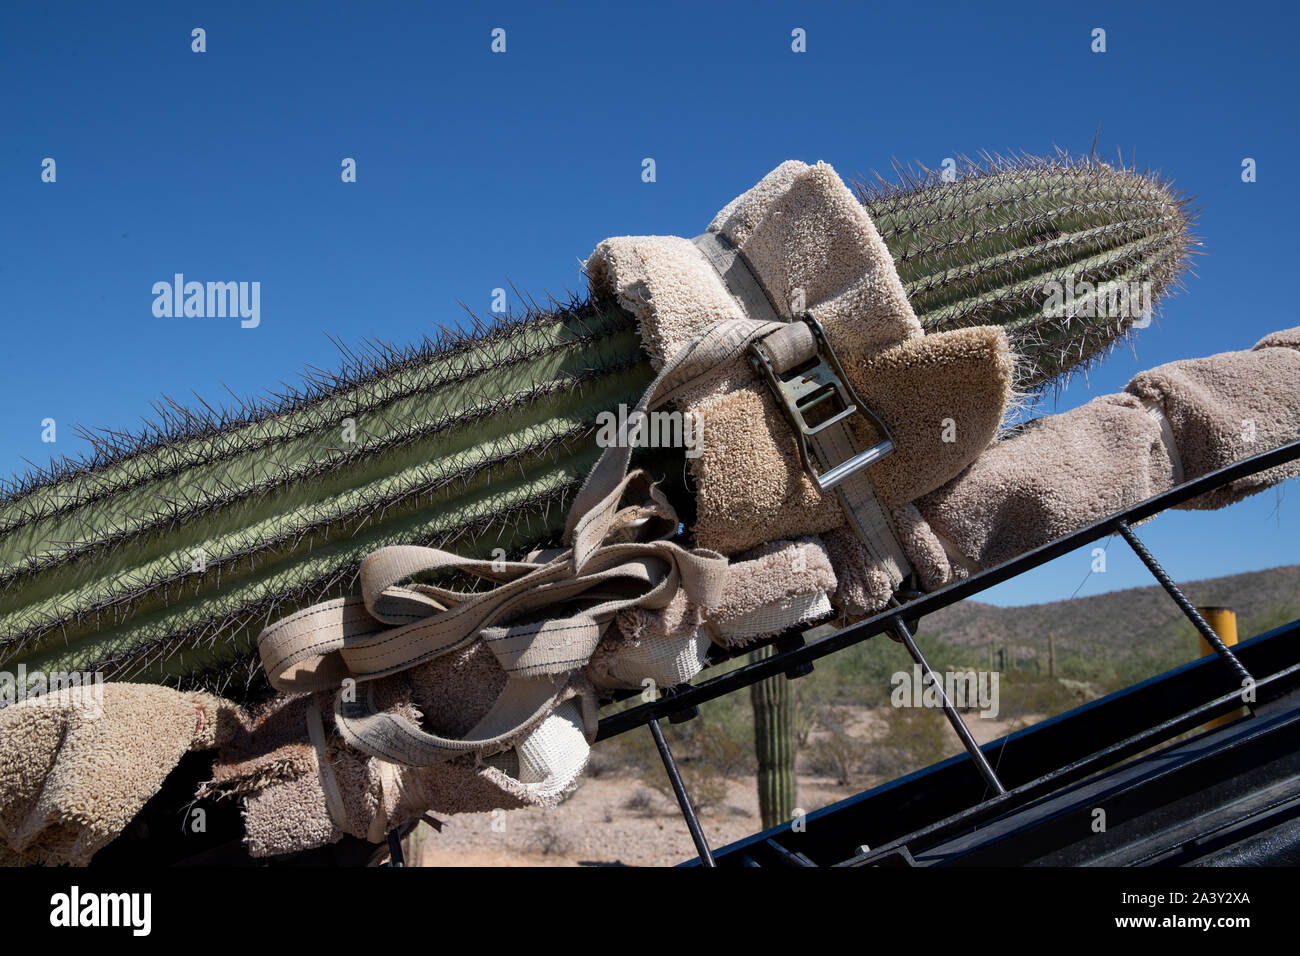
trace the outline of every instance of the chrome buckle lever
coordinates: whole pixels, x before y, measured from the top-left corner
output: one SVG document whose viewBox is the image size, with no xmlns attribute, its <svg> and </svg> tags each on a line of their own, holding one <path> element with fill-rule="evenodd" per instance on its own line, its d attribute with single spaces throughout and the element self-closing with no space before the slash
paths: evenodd
<svg viewBox="0 0 1300 956">
<path fill-rule="evenodd" d="M 778 373 L 772 357 L 761 339 L 751 343 L 748 350 L 751 364 L 769 383 L 794 431 L 803 465 L 820 492 L 827 491 L 894 452 L 895 446 L 887 427 L 855 394 L 819 322 L 806 311 L 798 318 L 811 330 L 817 349 L 807 360 L 782 374 Z M 809 441 L 825 430 L 856 415 L 860 415 L 875 427 L 884 440 L 859 454 L 819 472 L 814 463 Z"/>
</svg>

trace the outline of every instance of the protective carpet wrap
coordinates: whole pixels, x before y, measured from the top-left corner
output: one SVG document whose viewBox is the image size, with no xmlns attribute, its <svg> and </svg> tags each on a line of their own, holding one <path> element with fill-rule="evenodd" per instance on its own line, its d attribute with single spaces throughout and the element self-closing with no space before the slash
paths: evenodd
<svg viewBox="0 0 1300 956">
<path fill-rule="evenodd" d="M 94 853 L 113 840 L 158 789 L 187 750 L 203 750 L 229 743 L 243 733 L 245 716 L 236 705 L 215 696 L 199 692 L 183 693 L 162 686 L 111 682 L 29 698 L 0 710 L 0 865 L 87 865 Z"/>
<path fill-rule="evenodd" d="M 979 327 L 926 336 L 906 298 L 891 257 L 864 208 L 828 164 L 787 161 L 721 211 L 707 229 L 739 252 L 781 322 L 807 310 L 817 316 L 860 398 L 890 427 L 897 451 L 867 470 L 872 484 L 883 503 L 894 508 L 937 489 L 971 463 L 995 437 L 1011 395 L 1012 359 L 1001 328 Z M 846 519 L 833 495 L 821 495 L 803 470 L 792 433 L 769 389 L 741 354 L 725 363 L 676 402 L 697 419 L 699 456 L 689 462 L 697 485 L 698 518 L 694 531 L 700 545 L 731 555 L 775 539 L 790 539 L 841 527 Z M 600 243 L 586 265 L 594 296 L 612 296 L 637 317 L 645 347 L 657 369 L 711 325 L 726 319 L 762 320 L 758 308 L 721 275 L 696 243 L 677 237 L 617 237 Z M 864 448 L 878 440 L 868 425 L 857 434 Z"/>
<path fill-rule="evenodd" d="M 292 695 L 281 699 L 255 720 L 249 735 L 222 750 L 213 778 L 199 796 L 243 800 L 246 840 L 252 856 L 267 856 L 307 849 L 335 841 L 345 834 L 381 843 L 389 828 L 404 826 L 429 811 L 446 814 L 555 804 L 564 797 L 585 765 L 588 753 L 586 720 L 574 689 L 568 689 L 550 714 L 509 749 L 482 760 L 472 754 L 430 766 L 410 767 L 381 760 L 349 746 L 338 732 L 331 710 L 333 694 Z M 456 737 L 469 731 L 491 708 L 506 677 L 484 645 L 478 645 L 414 669 L 375 687 L 381 712 L 399 713 L 438 733 Z M 319 719 L 324 747 L 318 750 L 304 731 L 313 719 Z"/>
<path fill-rule="evenodd" d="M 946 541 L 954 560 L 978 568 L 1000 563 L 1183 482 L 1300 438 L 1300 327 L 1271 334 L 1248 350 L 1172 362 L 1136 375 L 1122 393 L 1103 396 L 1067 413 L 1038 419 L 993 445 L 963 474 L 916 503 L 938 539 Z M 1217 509 L 1300 473 L 1300 463 L 1294 462 L 1247 477 L 1187 503 L 1182 508 Z"/>
<path fill-rule="evenodd" d="M 709 550 L 686 551 L 660 536 L 677 528 L 676 514 L 639 471 L 620 478 L 619 461 L 608 474 L 598 467 L 585 490 L 605 504 L 588 511 L 575 502 L 573 548 L 494 566 L 420 548 L 381 549 L 362 563 L 363 601 L 347 599 L 310 607 L 267 629 L 259 642 L 264 662 L 278 687 L 320 687 L 310 694 L 287 694 L 254 719 L 249 733 L 225 747 L 203 796 L 242 799 L 250 853 L 264 856 L 306 849 L 350 835 L 374 841 L 430 811 L 445 814 L 557 804 L 571 791 L 586 764 L 596 728 L 596 687 L 670 688 L 701 671 L 711 642 L 740 643 L 828 615 L 837 582 L 824 546 L 815 539 L 771 543 L 732 563 Z M 442 626 L 501 600 L 526 611 L 529 600 L 544 601 L 533 615 L 510 613 L 510 628 L 465 626 L 434 641 L 453 650 L 351 688 L 352 699 L 368 701 L 358 712 L 336 688 L 344 672 L 365 677 L 374 652 L 410 641 L 412 660 L 427 656 L 427 639 Z M 414 572 L 452 562 L 503 583 L 494 591 L 462 593 L 404 581 Z M 605 473 L 615 482 L 611 491 L 598 483 Z M 595 604 L 587 606 L 587 586 L 595 586 Z M 546 596 L 562 588 L 559 602 Z M 523 586 L 536 578 L 540 590 Z"/>
<path fill-rule="evenodd" d="M 647 474 L 630 469 L 630 448 L 608 448 L 574 500 L 564 548 L 505 562 L 474 561 L 429 547 L 384 547 L 362 561 L 359 595 L 323 602 L 273 623 L 258 640 L 263 664 L 280 695 L 253 714 L 214 696 L 143 685 L 106 683 L 99 698 L 35 698 L 0 709 L 0 863 L 84 863 L 125 827 L 187 750 L 220 749 L 213 776 L 198 796 L 242 801 L 249 850 L 258 857 L 312 848 L 349 834 L 375 842 L 428 811 L 442 814 L 556 804 L 577 784 L 595 735 L 597 691 L 606 688 L 672 687 L 698 674 L 714 644 L 733 648 L 833 613 L 860 616 L 880 610 L 894 592 L 897 571 L 848 524 L 839 498 L 820 494 L 804 472 L 791 430 L 743 352 L 756 337 L 787 334 L 791 317 L 808 309 L 821 322 L 856 391 L 890 428 L 898 451 L 869 468 L 870 486 L 909 569 L 927 591 L 1029 550 L 1181 482 L 1300 437 L 1300 328 L 1271 334 L 1250 350 L 1170 363 L 1134 377 L 1124 392 L 1026 425 L 995 441 L 1011 392 L 1013 357 L 997 327 L 925 335 L 907 302 L 889 254 L 864 210 L 828 165 L 786 162 L 721 211 L 703 238 L 623 237 L 602 241 L 587 264 L 594 295 L 611 295 L 635 314 L 658 375 L 637 410 L 674 402 L 699 423 L 696 548 L 683 546 L 674 509 Z M 1185 506 L 1215 509 L 1300 472 L 1296 462 L 1237 482 Z M 440 585 L 449 570 L 474 574 L 488 585 L 462 593 Z M 878 437 L 866 426 L 856 437 L 865 447 Z"/>
</svg>

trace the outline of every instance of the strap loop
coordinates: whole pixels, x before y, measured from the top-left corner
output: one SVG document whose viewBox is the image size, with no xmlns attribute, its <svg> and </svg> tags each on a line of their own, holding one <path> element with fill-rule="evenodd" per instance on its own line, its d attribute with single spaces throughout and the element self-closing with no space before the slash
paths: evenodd
<svg viewBox="0 0 1300 956">
<path fill-rule="evenodd" d="M 723 555 L 706 549 L 687 550 L 667 539 L 677 531 L 677 513 L 644 471 L 628 472 L 632 449 L 625 445 L 606 449 L 577 494 L 566 521 L 566 551 L 533 554 L 523 562 L 493 562 L 466 558 L 434 548 L 403 545 L 381 548 L 363 559 L 360 576 L 363 595 L 324 602 L 287 617 L 264 630 L 257 645 L 272 685 L 284 691 L 326 691 L 352 678 L 361 692 L 336 694 L 334 724 L 349 745 L 381 760 L 413 767 L 427 766 L 471 752 L 483 756 L 509 749 L 535 729 L 572 690 L 575 672 L 585 666 L 614 615 L 629 608 L 665 609 L 679 591 L 702 610 L 721 605 L 729 563 Z M 506 685 L 489 712 L 462 738 L 454 739 L 427 732 L 402 715 L 377 709 L 372 682 L 464 648 L 482 638 L 507 673 Z M 727 362 L 742 356 L 751 341 L 782 328 L 779 322 L 727 320 L 711 326 L 666 363 L 638 403 L 641 413 L 673 400 Z M 462 592 L 409 579 L 454 568 L 496 583 L 491 590 Z M 593 708 L 585 707 L 587 738 L 595 739 Z"/>
<path fill-rule="evenodd" d="M 676 512 L 643 471 L 620 475 L 608 490 L 588 484 L 591 496 L 601 492 L 597 505 L 574 522 L 574 538 L 585 546 L 520 562 L 493 562 L 464 558 L 435 548 L 400 546 L 382 548 L 365 557 L 361 569 L 362 596 L 326 602 L 289 616 L 262 632 L 258 648 L 272 685 L 287 692 L 336 689 L 346 677 L 365 685 L 363 693 L 336 695 L 335 726 L 351 746 L 380 759 L 409 766 L 427 766 L 464 753 L 490 753 L 509 748 L 551 712 L 569 687 L 565 677 L 585 666 L 614 615 L 630 607 L 664 608 L 681 589 L 698 607 L 716 607 L 722 600 L 728 562 L 722 555 L 702 549 L 689 551 L 662 536 L 677 527 Z M 401 715 L 377 710 L 371 682 L 455 651 L 481 638 L 507 674 L 506 687 L 486 716 L 462 739 L 428 733 Z M 428 584 L 403 584 L 415 576 L 450 569 L 462 570 L 498 583 L 492 590 L 463 592 Z"/>
</svg>

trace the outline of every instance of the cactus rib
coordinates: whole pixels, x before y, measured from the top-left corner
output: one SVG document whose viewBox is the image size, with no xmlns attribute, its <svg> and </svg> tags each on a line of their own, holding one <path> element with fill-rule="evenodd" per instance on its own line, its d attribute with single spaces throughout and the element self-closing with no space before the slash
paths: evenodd
<svg viewBox="0 0 1300 956">
<path fill-rule="evenodd" d="M 21 475 L 0 489 L 0 666 L 52 670 L 99 669 L 108 677 L 156 680 L 253 696 L 267 690 L 254 663 L 253 638 L 265 622 L 307 604 L 353 590 L 359 558 L 385 543 L 421 543 L 483 555 L 497 546 L 516 554 L 557 537 L 569 502 L 596 457 L 596 415 L 636 402 L 652 374 L 632 316 L 610 301 L 550 301 L 489 325 L 473 317 L 472 328 L 402 348 L 370 342 L 344 353 L 339 372 L 310 369 L 299 387 L 265 399 L 192 409 L 166 398 L 154 406 L 159 419 L 135 434 L 112 430 L 87 432 L 91 453 Z M 905 174 L 902 187 L 857 188 L 897 264 L 923 327 L 935 333 L 975 324 L 1002 324 L 1018 352 L 1020 386 L 1040 388 L 1088 364 L 1131 333 L 1132 318 L 1043 314 L 1047 282 L 1151 282 L 1154 301 L 1176 286 L 1192 249 L 1187 204 L 1160 179 L 1097 162 L 1060 157 L 965 162 L 956 182 Z M 681 472 L 681 461 L 662 456 L 649 461 L 659 475 Z"/>
</svg>

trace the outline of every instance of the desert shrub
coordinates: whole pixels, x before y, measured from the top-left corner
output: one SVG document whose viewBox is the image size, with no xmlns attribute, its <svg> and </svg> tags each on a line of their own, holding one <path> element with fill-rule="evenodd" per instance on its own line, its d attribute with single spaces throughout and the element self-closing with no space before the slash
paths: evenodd
<svg viewBox="0 0 1300 956">
<path fill-rule="evenodd" d="M 734 777 L 752 776 L 757 770 L 752 724 L 748 733 L 743 735 L 735 729 L 718 724 L 710 724 L 705 726 L 699 740 L 700 751 L 697 762 L 714 770 L 723 777 Z"/>
<path fill-rule="evenodd" d="M 1102 694 L 1101 689 L 1092 683 L 1077 680 L 1040 676 L 1030 673 L 1008 671 L 1001 674 L 999 687 L 1000 705 L 995 719 L 1002 721 L 1014 721 L 1032 716 L 1045 718 L 1058 715 Z M 968 708 L 967 723 L 979 718 L 969 714 L 978 714 L 979 708 Z"/>
<path fill-rule="evenodd" d="M 647 767 L 659 764 L 658 752 L 649 733 L 646 729 L 637 729 L 602 741 L 592 747 L 587 772 L 597 777 L 611 777 L 640 772 Z"/>
<path fill-rule="evenodd" d="M 729 789 L 726 778 L 712 765 L 701 762 L 679 763 L 679 771 L 695 808 L 699 812 L 721 808 L 725 804 L 729 794 Z M 676 808 L 676 798 L 665 770 L 660 766 L 646 771 L 640 778 L 642 784 L 656 792 Z"/>
<path fill-rule="evenodd" d="M 804 754 L 804 760 L 807 770 L 814 775 L 833 779 L 838 786 L 850 786 L 860 778 L 868 760 L 871 745 L 867 741 L 853 737 L 841 731 L 829 731 L 810 743 Z"/>
<path fill-rule="evenodd" d="M 541 827 L 533 836 L 530 841 L 530 846 L 543 855 L 549 855 L 554 854 L 561 855 L 568 852 L 571 848 L 570 844 L 567 838 L 555 828 L 548 824 Z"/>
<path fill-rule="evenodd" d="M 893 779 L 934 764 L 949 755 L 949 744 L 946 734 L 948 728 L 946 716 L 937 708 L 909 707 L 892 710 L 890 717 L 890 726 L 887 734 L 872 743 L 865 758 L 865 769 L 868 774 L 886 779 Z"/>
<path fill-rule="evenodd" d="M 642 816 L 654 816 L 656 805 L 656 799 L 653 791 L 639 786 L 623 803 L 623 809 Z"/>
</svg>

